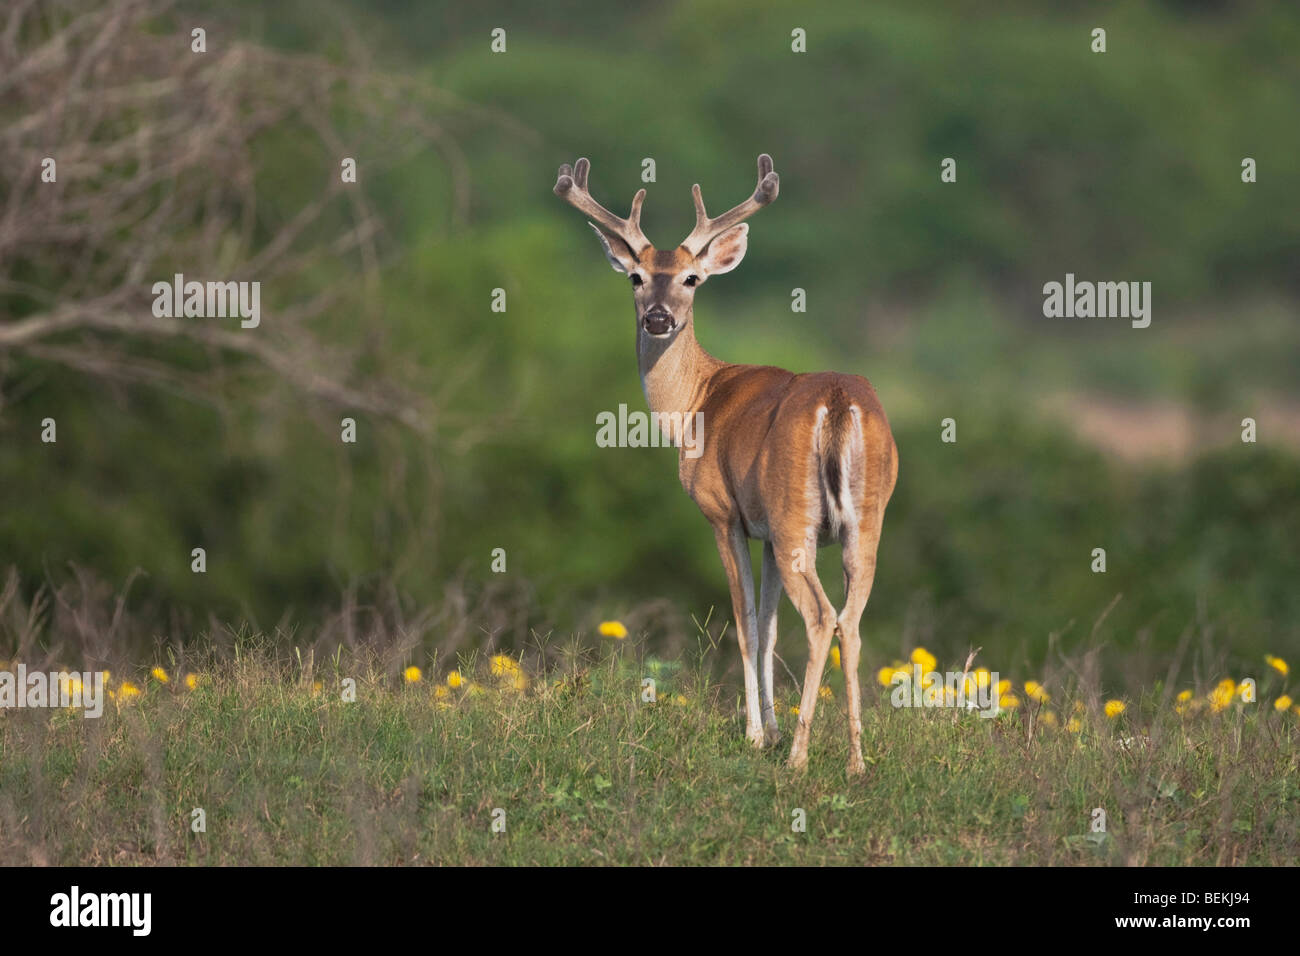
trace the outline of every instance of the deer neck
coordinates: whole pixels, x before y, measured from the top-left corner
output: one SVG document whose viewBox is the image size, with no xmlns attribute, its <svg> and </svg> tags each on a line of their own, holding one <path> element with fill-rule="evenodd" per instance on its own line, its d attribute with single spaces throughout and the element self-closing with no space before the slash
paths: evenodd
<svg viewBox="0 0 1300 956">
<path fill-rule="evenodd" d="M 664 340 L 649 336 L 642 327 L 638 329 L 637 349 L 639 370 L 644 392 L 652 413 L 695 413 L 703 403 L 709 380 L 716 371 L 725 364 L 705 351 L 695 339 L 692 316 L 688 315 L 684 326 L 672 339 Z"/>
</svg>

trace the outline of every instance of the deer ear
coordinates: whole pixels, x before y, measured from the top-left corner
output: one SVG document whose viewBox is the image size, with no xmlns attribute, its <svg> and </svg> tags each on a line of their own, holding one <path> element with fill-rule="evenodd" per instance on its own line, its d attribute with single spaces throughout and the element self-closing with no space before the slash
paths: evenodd
<svg viewBox="0 0 1300 956">
<path fill-rule="evenodd" d="M 739 265 L 747 249 L 747 235 L 749 227 L 747 223 L 742 223 L 723 232 L 713 239 L 697 259 L 698 264 L 709 275 L 725 274 Z"/>
<path fill-rule="evenodd" d="M 600 241 L 606 256 L 612 268 L 617 272 L 628 274 L 636 267 L 637 262 L 626 243 L 618 237 L 609 235 L 594 224 L 588 223 L 596 234 Z"/>
</svg>

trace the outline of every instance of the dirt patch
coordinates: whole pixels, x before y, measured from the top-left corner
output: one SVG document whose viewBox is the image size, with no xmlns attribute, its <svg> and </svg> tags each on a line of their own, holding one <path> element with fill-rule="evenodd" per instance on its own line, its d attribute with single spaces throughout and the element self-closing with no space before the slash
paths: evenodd
<svg viewBox="0 0 1300 956">
<path fill-rule="evenodd" d="M 1243 418 L 1255 418 L 1257 442 L 1300 449 L 1300 403 L 1290 400 L 1271 400 L 1244 407 L 1239 415 L 1208 415 L 1174 402 L 1162 401 L 1146 403 L 1123 401 L 1098 395 L 1062 394 L 1044 402 L 1043 411 L 1053 418 L 1064 422 L 1078 438 L 1115 457 L 1133 462 L 1150 461 L 1179 462 L 1216 447 L 1242 442 Z"/>
</svg>

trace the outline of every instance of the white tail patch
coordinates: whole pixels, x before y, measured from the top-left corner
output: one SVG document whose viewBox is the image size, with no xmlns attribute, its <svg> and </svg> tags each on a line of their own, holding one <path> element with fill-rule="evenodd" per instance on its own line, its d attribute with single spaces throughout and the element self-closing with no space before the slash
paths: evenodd
<svg viewBox="0 0 1300 956">
<path fill-rule="evenodd" d="M 854 484 L 861 476 L 865 452 L 863 444 L 861 410 L 856 404 L 850 404 L 848 420 L 841 419 L 841 427 L 848 429 L 848 434 L 839 435 L 828 432 L 825 424 L 830 410 L 825 406 L 818 407 L 813 432 L 814 436 L 813 447 L 817 492 L 809 498 L 819 504 L 818 513 L 808 515 L 815 533 L 823 527 L 827 529 L 825 537 L 836 541 L 844 533 L 855 534 L 858 528 L 858 510 L 853 493 Z"/>
<path fill-rule="evenodd" d="M 861 475 L 865 453 L 862 435 L 863 431 L 860 408 L 856 405 L 850 405 L 850 432 L 842 446 L 841 461 L 841 471 L 838 501 L 839 523 L 840 527 L 849 529 L 851 534 L 856 534 L 859 526 L 859 519 L 853 493 L 855 482 Z"/>
</svg>

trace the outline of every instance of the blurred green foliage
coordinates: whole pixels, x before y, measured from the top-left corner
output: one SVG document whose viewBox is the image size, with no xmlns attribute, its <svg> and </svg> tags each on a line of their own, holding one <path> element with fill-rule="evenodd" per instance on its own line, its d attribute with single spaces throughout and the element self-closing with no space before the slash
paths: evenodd
<svg viewBox="0 0 1300 956">
<path fill-rule="evenodd" d="M 1241 661 L 1300 649 L 1300 460 L 1264 433 L 1258 446 L 1239 443 L 1237 421 L 1263 405 L 1298 410 L 1300 238 L 1299 10 L 1265 3 L 980 4 L 703 2 L 623 6 L 588 3 L 340 3 L 327 15 L 302 0 L 266 10 L 256 3 L 221 5 L 235 35 L 286 48 L 346 56 L 348 27 L 374 51 L 374 67 L 413 74 L 481 109 L 444 118 L 470 170 L 468 221 L 456 221 L 452 169 L 427 153 L 367 180 L 365 143 L 355 144 L 365 190 L 384 216 L 395 251 L 384 277 L 382 313 L 387 346 L 424 369 L 445 413 L 432 443 L 359 415 L 361 442 L 344 447 L 287 393 L 274 416 L 240 401 L 239 383 L 220 411 L 149 392 L 106 393 L 75 374 L 25 359 L 9 370 L 0 427 L 0 553 L 34 581 L 74 560 L 117 582 L 138 565 L 149 573 L 140 596 L 221 615 L 312 615 L 348 584 L 392 577 L 412 602 L 437 601 L 452 577 L 473 588 L 489 580 L 490 550 L 506 548 L 509 572 L 536 588 L 536 627 L 571 632 L 661 597 L 698 616 L 730 605 L 709 530 L 676 484 L 674 451 L 595 447 L 596 413 L 644 403 L 636 373 L 631 300 L 579 217 L 550 194 L 558 164 L 591 156 L 593 193 L 616 210 L 631 200 L 645 156 L 657 161 L 643 220 L 649 236 L 666 247 L 689 231 L 693 181 L 718 208 L 752 190 L 754 155 L 770 151 L 782 176 L 780 200 L 753 221 L 746 263 L 701 291 L 696 320 L 704 347 L 732 361 L 858 372 L 872 379 L 893 422 L 902 462 L 863 632 L 874 655 L 923 642 L 949 660 L 980 644 L 988 659 L 1044 657 L 1049 633 L 1081 641 L 1118 593 L 1101 635 L 1117 644 L 1172 648 L 1190 623 L 1208 621 Z M 1225 426 L 1211 443 L 1223 449 L 1181 464 L 1118 464 L 1040 412 L 1060 394 L 1176 403 Z M 1154 320 L 1146 331 L 1119 320 L 1044 320 L 1041 285 L 1065 276 L 1153 282 Z M 290 208 L 310 182 L 288 149 L 268 151 L 264 175 Z M 59 419 L 58 445 L 33 442 L 45 415 Z M 797 657 L 803 644 L 786 604 L 784 647 Z M 207 547 L 209 574 L 190 574 L 189 549 Z M 825 551 L 823 579 L 839 595 L 837 557 Z M 332 317 L 341 336 L 360 334 L 347 307 Z M 939 421 L 958 419 L 957 444 L 939 442 Z M 790 289 L 808 290 L 808 313 L 790 313 Z M 1108 52 L 1089 52 L 1092 27 L 1108 29 Z M 1258 160 L 1259 183 L 1240 182 L 1242 157 Z M 1107 548 L 1108 573 L 1089 572 L 1092 548 Z M 957 158 L 957 183 L 940 183 L 940 159 Z M 507 30 L 507 53 L 489 52 L 492 28 Z M 808 53 L 790 52 L 792 28 L 807 30 Z M 506 289 L 508 311 L 489 311 L 491 290 Z"/>
</svg>

